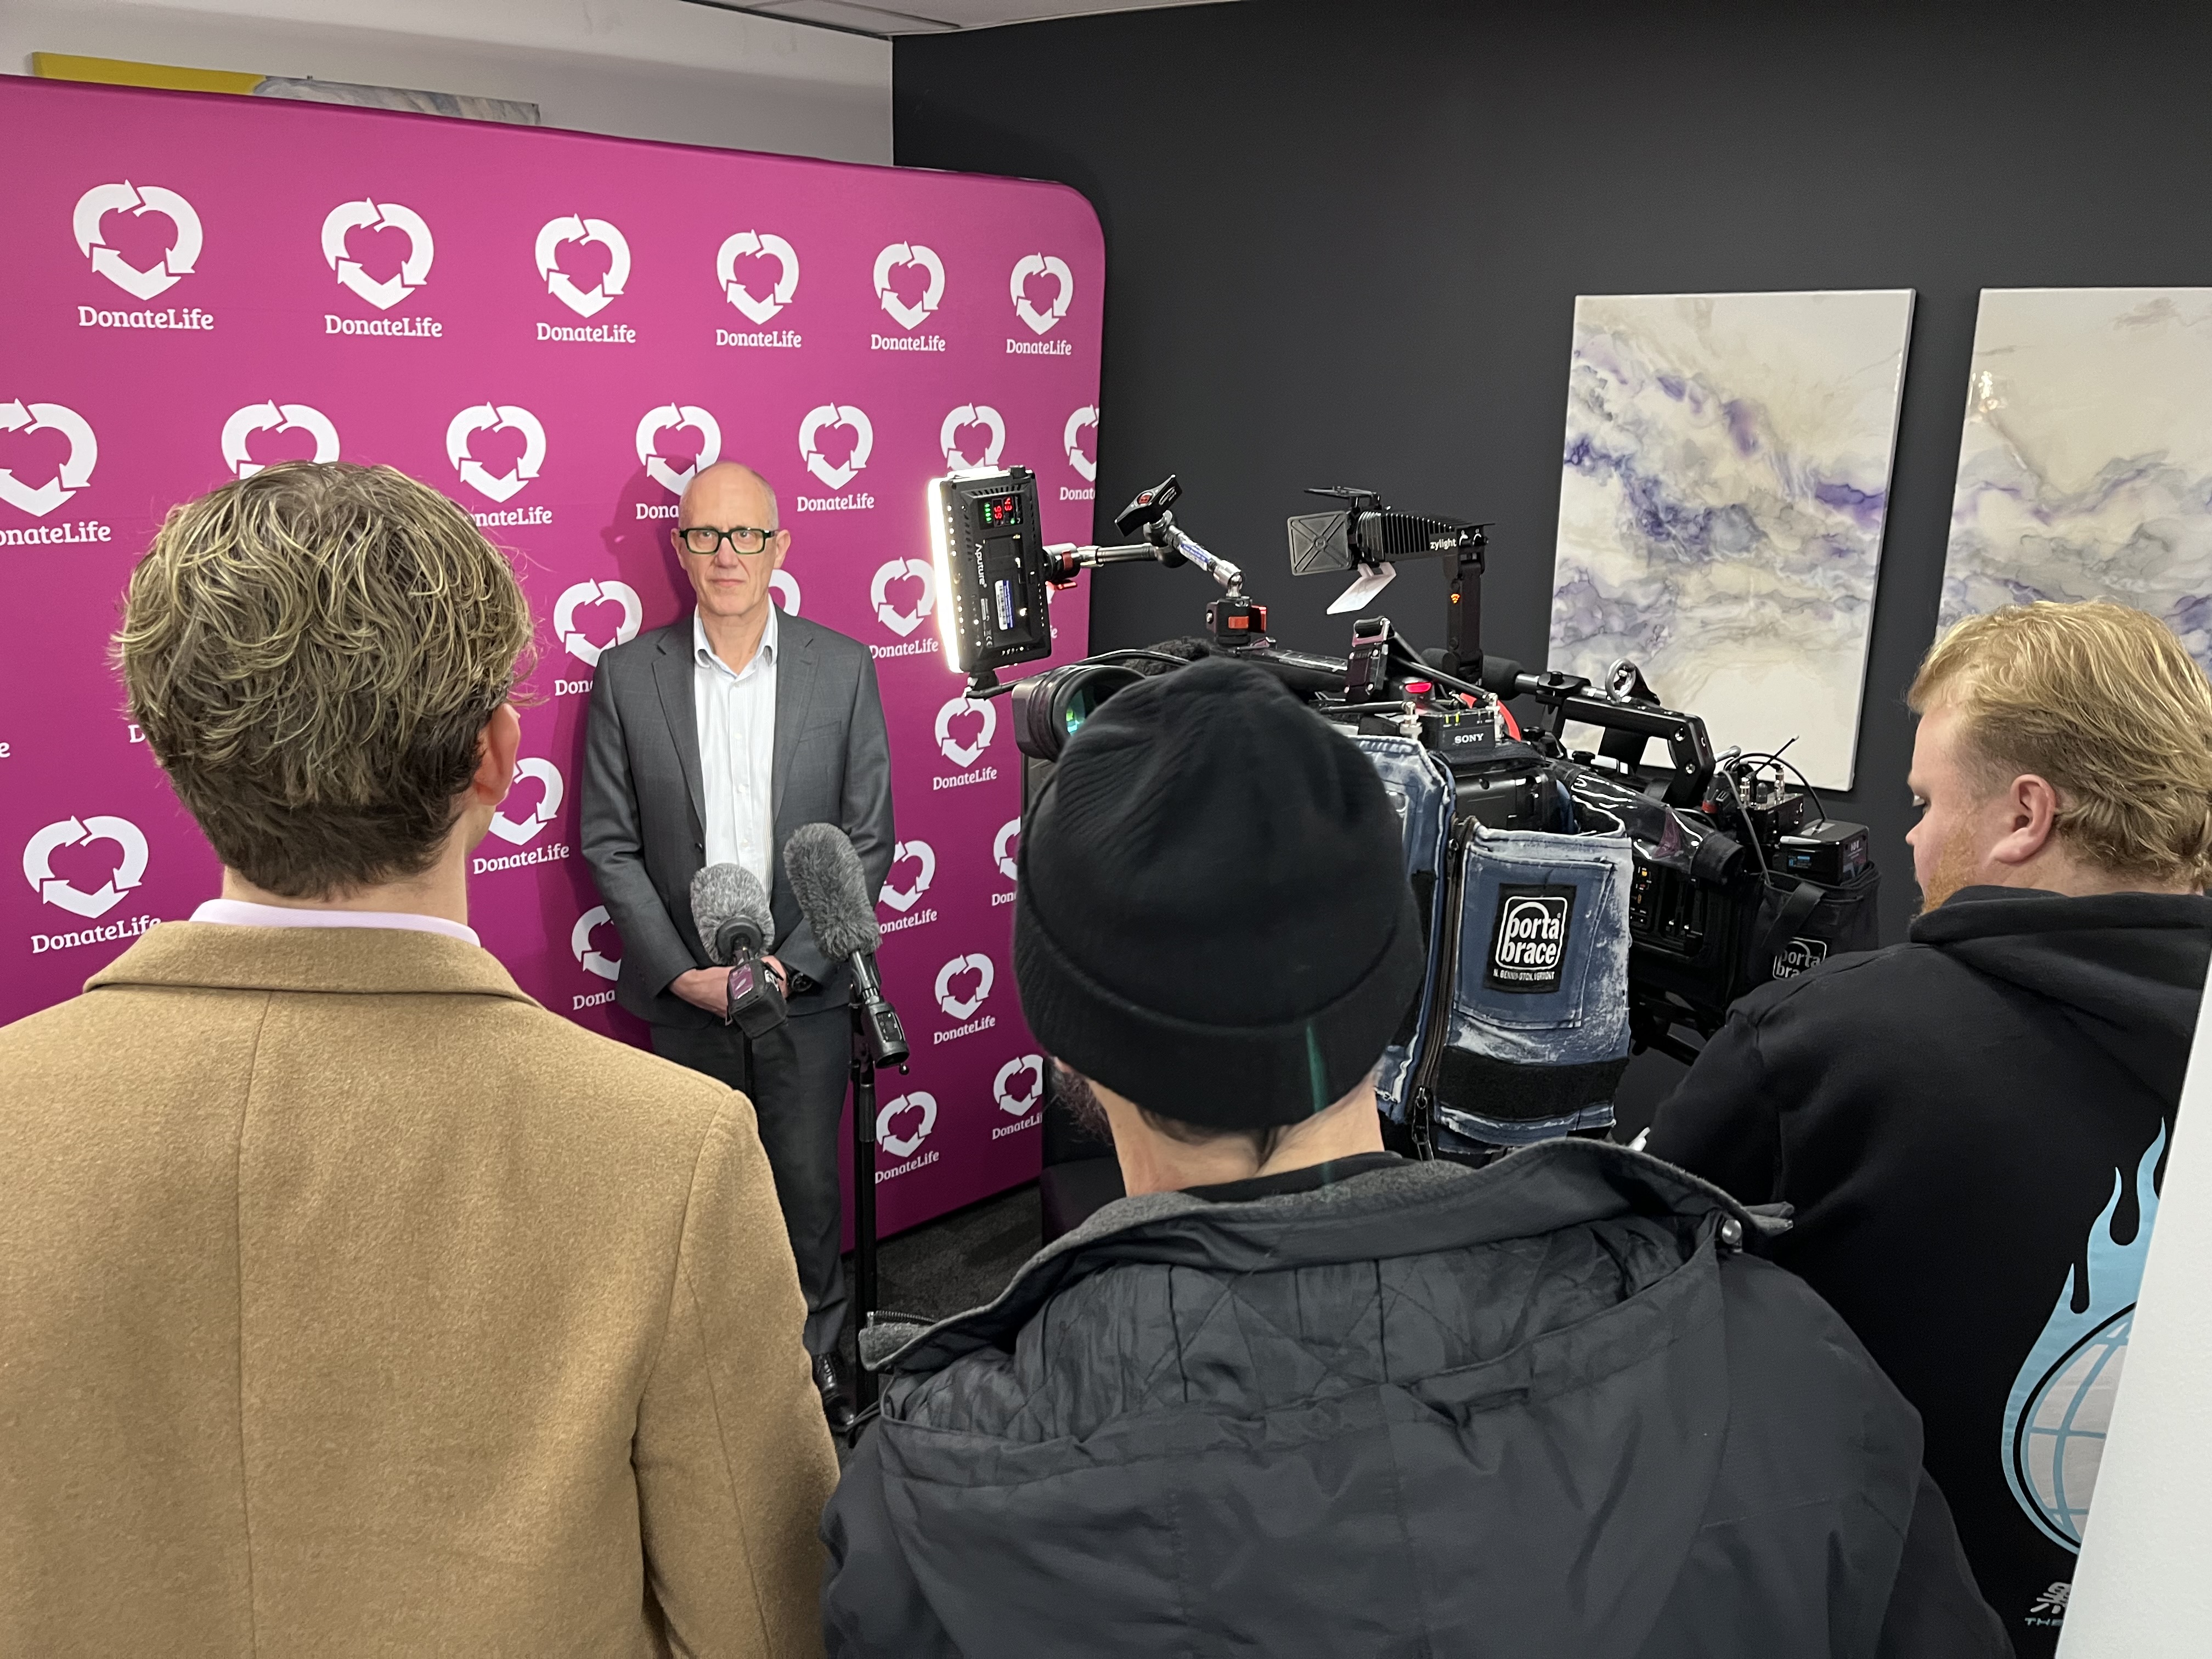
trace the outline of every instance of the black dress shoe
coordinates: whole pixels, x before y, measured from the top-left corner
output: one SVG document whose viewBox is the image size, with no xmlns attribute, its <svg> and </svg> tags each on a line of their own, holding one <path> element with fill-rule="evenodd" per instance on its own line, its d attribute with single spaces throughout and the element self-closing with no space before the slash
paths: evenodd
<svg viewBox="0 0 2212 1659">
<path fill-rule="evenodd" d="M 820 1393 L 830 1428 L 841 1436 L 850 1431 L 855 1419 L 855 1409 L 840 1358 L 835 1352 L 813 1355 L 811 1362 L 812 1377 Z"/>
</svg>

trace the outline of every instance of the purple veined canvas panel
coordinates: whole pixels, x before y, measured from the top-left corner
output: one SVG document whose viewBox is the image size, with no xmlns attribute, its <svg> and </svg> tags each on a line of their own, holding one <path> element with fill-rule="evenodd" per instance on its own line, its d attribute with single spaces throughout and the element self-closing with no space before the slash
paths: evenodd
<svg viewBox="0 0 2212 1659">
<path fill-rule="evenodd" d="M 126 575 L 167 507 L 251 469 L 297 456 L 389 463 L 450 494 L 513 556 L 538 619 L 538 666 L 525 688 L 523 775 L 471 864 L 471 921 L 526 992 L 596 1031 L 640 1042 L 643 1028 L 611 1006 L 620 943 L 575 849 L 580 746 L 592 665 L 609 645 L 687 614 L 690 595 L 665 537 L 682 484 L 706 459 L 744 459 L 773 481 L 793 539 L 778 602 L 872 647 L 891 732 L 900 850 L 884 896 L 884 975 L 915 1047 L 911 1073 L 884 1075 L 882 1227 L 892 1231 L 1035 1175 L 1041 1062 L 1019 1016 L 1008 950 L 1020 765 L 1003 708 L 965 705 L 938 648 L 922 486 L 950 465 L 1025 464 L 1038 472 L 1048 539 L 1089 540 L 1103 283 L 1103 240 L 1089 204 L 1060 185 L 739 154 L 392 113 L 0 77 L 0 121 L 14 139 L 0 181 L 0 220 L 11 227 L 6 306 L 0 308 L 0 544 L 18 637 L 0 659 L 0 843 L 21 854 L 21 876 L 0 885 L 0 1021 L 64 1000 L 155 920 L 181 918 L 216 890 L 217 865 L 130 724 L 106 655 Z M 1054 599 L 1058 661 L 1087 647 L 1087 586 Z"/>
</svg>

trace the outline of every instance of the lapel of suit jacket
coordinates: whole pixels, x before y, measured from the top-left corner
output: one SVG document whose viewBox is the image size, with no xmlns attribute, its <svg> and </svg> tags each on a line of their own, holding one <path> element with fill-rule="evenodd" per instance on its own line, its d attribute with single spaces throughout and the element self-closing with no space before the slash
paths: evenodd
<svg viewBox="0 0 2212 1659">
<path fill-rule="evenodd" d="M 776 685 L 771 814 L 780 834 L 781 808 L 791 766 L 805 726 L 817 673 L 811 630 L 796 624 L 796 619 L 786 617 L 778 622 L 781 657 L 775 665 Z"/>
<path fill-rule="evenodd" d="M 678 751 L 690 804 L 695 836 L 703 834 L 703 785 L 696 717 L 693 656 L 689 621 L 663 629 L 654 659 L 654 679 L 660 702 Z"/>
</svg>

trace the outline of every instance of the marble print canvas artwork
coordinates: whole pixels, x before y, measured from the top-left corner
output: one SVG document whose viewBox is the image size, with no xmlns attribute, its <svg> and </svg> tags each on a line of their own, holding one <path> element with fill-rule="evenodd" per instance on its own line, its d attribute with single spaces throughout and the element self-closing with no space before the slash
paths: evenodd
<svg viewBox="0 0 2212 1659">
<path fill-rule="evenodd" d="M 1602 683 L 1613 661 L 1633 659 L 1662 702 L 1703 716 L 1717 749 L 1780 750 L 1819 787 L 1850 787 L 1913 298 L 1911 290 L 1581 296 L 1575 314 L 1552 621 L 1550 666 Z"/>
<path fill-rule="evenodd" d="M 2111 599 L 2164 617 L 2200 662 L 2212 671 L 2212 289 L 1984 289 L 1980 300 L 1940 618 L 1942 625 L 2021 600 Z"/>
</svg>

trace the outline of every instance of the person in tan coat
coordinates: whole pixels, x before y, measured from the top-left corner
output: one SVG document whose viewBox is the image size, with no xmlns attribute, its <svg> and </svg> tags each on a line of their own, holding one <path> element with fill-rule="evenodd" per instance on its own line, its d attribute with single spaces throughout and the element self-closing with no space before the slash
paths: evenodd
<svg viewBox="0 0 2212 1659">
<path fill-rule="evenodd" d="M 0 1030 L 0 1654 L 797 1655 L 818 1653 L 817 1522 L 837 1468 L 800 1339 L 805 1311 L 749 1101 L 708 1077 L 587 1033 L 526 997 L 466 927 L 465 861 L 514 776 L 520 722 L 508 700 L 531 623 L 514 576 L 457 507 L 390 469 L 300 463 L 271 467 L 173 511 L 131 578 L 118 653 L 134 718 L 225 865 L 222 899 L 144 934 L 73 1000 Z"/>
</svg>

